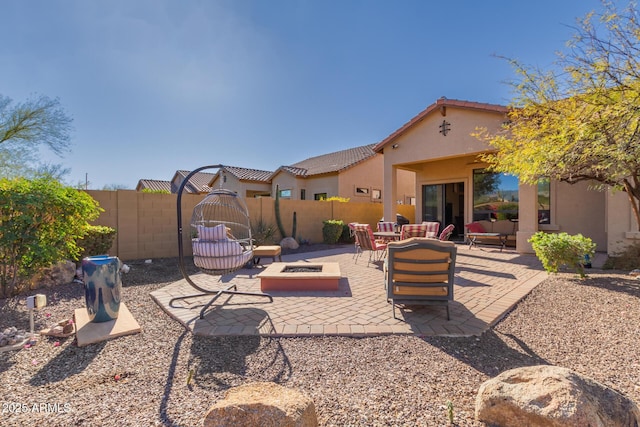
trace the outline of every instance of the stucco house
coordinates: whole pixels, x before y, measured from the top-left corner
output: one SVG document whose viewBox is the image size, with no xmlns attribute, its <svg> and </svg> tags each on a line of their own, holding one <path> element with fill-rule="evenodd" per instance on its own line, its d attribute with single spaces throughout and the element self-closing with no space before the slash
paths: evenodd
<svg viewBox="0 0 640 427">
<path fill-rule="evenodd" d="M 166 180 L 144 179 L 140 179 L 136 187 L 136 191 L 141 191 L 145 190 L 166 192 L 171 194 L 171 182 Z"/>
<path fill-rule="evenodd" d="M 212 188 L 223 187 L 249 198 L 265 196 L 275 196 L 276 186 L 280 187 L 280 197 L 295 200 L 317 200 L 335 196 L 348 198 L 353 201 L 382 203 L 383 185 L 383 155 L 373 151 L 375 143 L 308 158 L 289 166 L 281 166 L 275 172 L 234 166 L 223 166 L 215 173 L 198 172 L 191 178 L 184 191 L 190 193 L 206 193 Z M 409 171 L 399 172 L 396 204 L 415 204 L 414 173 Z M 179 169 L 168 183 L 170 193 L 176 193 L 180 185 L 190 172 Z M 137 188 L 138 192 L 151 185 L 152 180 L 140 179 Z"/>
<path fill-rule="evenodd" d="M 373 150 L 376 144 L 369 144 L 309 158 L 291 165 L 279 167 L 271 176 L 272 194 L 279 188 L 280 197 L 295 200 L 320 200 L 336 196 L 348 198 L 355 202 L 382 202 L 383 186 L 383 156 Z M 415 199 L 414 173 L 410 171 L 399 171 L 396 182 L 395 203 L 404 204 L 412 204 Z"/>
<path fill-rule="evenodd" d="M 186 177 L 189 175 L 190 171 L 182 170 L 177 170 L 170 181 L 149 179 L 140 179 L 136 187 L 136 191 L 141 191 L 145 189 L 156 191 L 166 191 L 173 194 L 177 193 L 180 186 Z M 186 193 L 207 194 L 210 190 L 209 183 L 215 175 L 211 173 L 198 172 L 193 176 L 191 178 L 184 188 L 184 192 Z"/>
<path fill-rule="evenodd" d="M 595 241 L 598 251 L 614 253 L 632 240 L 640 237 L 626 194 L 591 190 L 587 182 L 571 184 L 543 180 L 537 186 L 519 184 L 516 177 L 500 174 L 490 174 L 485 171 L 486 165 L 477 156 L 490 148 L 471 134 L 480 127 L 496 131 L 506 119 L 507 106 L 440 98 L 372 148 L 375 152 L 384 154 L 384 217 L 395 217 L 400 176 L 407 171 L 415 173 L 416 215 L 415 222 L 438 221 L 443 225 L 454 224 L 458 233 L 462 233 L 466 224 L 476 221 L 484 221 L 489 227 L 498 226 L 512 234 L 516 251 L 529 254 L 533 250 L 527 240 L 538 230 L 553 232 L 581 233 Z"/>
<path fill-rule="evenodd" d="M 214 177 L 208 184 L 209 187 L 214 188 L 223 187 L 247 198 L 251 198 L 271 195 L 271 182 L 270 178 L 273 172 L 232 166 L 222 166 L 214 176 Z"/>
<path fill-rule="evenodd" d="M 188 193 L 205 194 L 211 190 L 208 184 L 213 178 L 215 174 L 203 172 L 198 172 L 190 178 L 189 182 L 184 186 L 184 192 Z M 177 193 L 183 181 L 190 173 L 190 171 L 184 170 L 178 170 L 176 172 L 171 180 L 171 193 Z"/>
</svg>

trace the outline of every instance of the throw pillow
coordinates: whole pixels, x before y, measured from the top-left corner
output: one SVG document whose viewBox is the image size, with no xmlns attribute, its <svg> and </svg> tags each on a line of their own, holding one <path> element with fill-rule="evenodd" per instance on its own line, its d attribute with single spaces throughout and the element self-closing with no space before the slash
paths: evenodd
<svg viewBox="0 0 640 427">
<path fill-rule="evenodd" d="M 482 225 L 483 224 L 481 224 L 477 222 L 474 222 L 470 223 L 465 225 L 465 226 L 468 230 L 468 232 L 473 233 L 485 233 L 486 231 Z"/>
</svg>

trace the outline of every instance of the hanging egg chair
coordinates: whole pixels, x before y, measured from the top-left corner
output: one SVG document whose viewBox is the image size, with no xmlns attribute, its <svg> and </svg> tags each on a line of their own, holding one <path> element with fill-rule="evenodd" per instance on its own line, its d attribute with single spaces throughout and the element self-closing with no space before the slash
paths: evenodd
<svg viewBox="0 0 640 427">
<path fill-rule="evenodd" d="M 212 190 L 207 196 L 194 207 L 191 218 L 189 232 L 193 256 L 193 263 L 204 273 L 216 276 L 221 276 L 233 273 L 253 261 L 253 245 L 249 212 L 243 199 L 235 192 L 221 188 Z M 205 285 L 196 283 L 189 275 L 185 266 L 183 229 L 182 224 L 182 196 L 184 188 L 194 174 L 205 169 L 222 168 L 223 164 L 199 167 L 187 175 L 180 186 L 177 195 L 178 246 L 180 270 L 188 283 L 201 293 L 178 297 L 170 301 L 170 306 L 176 300 L 200 297 L 206 295 L 213 295 L 212 299 L 203 307 L 200 313 L 201 320 L 208 308 L 222 295 L 243 295 L 265 297 L 273 301 L 269 294 L 237 291 L 237 286 L 233 284 L 220 289 L 208 289 Z"/>
</svg>

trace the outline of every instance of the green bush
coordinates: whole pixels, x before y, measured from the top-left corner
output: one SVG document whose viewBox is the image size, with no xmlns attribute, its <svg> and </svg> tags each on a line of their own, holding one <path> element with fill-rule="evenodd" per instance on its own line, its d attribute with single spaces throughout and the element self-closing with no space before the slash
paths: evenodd
<svg viewBox="0 0 640 427">
<path fill-rule="evenodd" d="M 327 244 L 333 244 L 337 243 L 343 231 L 344 222 L 341 220 L 324 220 L 323 223 L 323 227 L 322 231 L 323 237 L 323 242 Z"/>
<path fill-rule="evenodd" d="M 552 273 L 557 273 L 559 268 L 564 265 L 575 270 L 581 277 L 585 277 L 584 268 L 585 256 L 593 258 L 595 250 L 595 245 L 590 238 L 585 237 L 580 234 L 574 235 L 570 235 L 565 232 L 552 234 L 539 231 L 528 240 L 532 245 L 537 257 L 542 263 L 545 270 Z"/>
<path fill-rule="evenodd" d="M 88 222 L 97 218 L 101 210 L 97 202 L 88 194 L 70 187 L 66 187 L 54 180 L 48 179 L 29 180 L 22 178 L 0 180 L 0 290 L 5 297 L 13 295 L 18 289 L 21 279 L 28 277 L 40 269 L 45 268 L 65 259 L 77 259 L 81 252 L 76 242 L 87 232 Z"/>
<path fill-rule="evenodd" d="M 341 243 L 353 243 L 355 240 L 354 236 L 352 236 L 349 228 L 348 224 L 344 224 L 342 228 L 342 232 L 340 236 L 339 241 Z"/>
<path fill-rule="evenodd" d="M 267 245 L 273 245 L 275 242 L 275 236 L 277 231 L 277 227 L 275 225 L 267 223 L 261 219 L 258 222 L 252 225 L 252 237 L 254 240 L 254 246 Z"/>
<path fill-rule="evenodd" d="M 112 246 L 116 236 L 116 230 L 110 227 L 104 226 L 88 225 L 86 228 L 86 234 L 78 240 L 77 245 L 82 251 L 80 256 L 76 261 L 88 256 L 107 255 L 109 250 Z"/>
<path fill-rule="evenodd" d="M 157 194 L 170 194 L 172 193 L 168 190 L 158 189 L 153 189 L 145 188 L 141 190 L 142 193 Z"/>
</svg>

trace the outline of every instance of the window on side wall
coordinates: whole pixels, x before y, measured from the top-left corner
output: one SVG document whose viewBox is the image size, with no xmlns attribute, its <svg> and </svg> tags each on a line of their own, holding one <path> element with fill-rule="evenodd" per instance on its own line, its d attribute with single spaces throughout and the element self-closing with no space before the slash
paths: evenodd
<svg viewBox="0 0 640 427">
<path fill-rule="evenodd" d="M 355 190 L 355 195 L 358 196 L 368 196 L 369 194 L 369 188 L 367 187 L 356 187 Z"/>
<path fill-rule="evenodd" d="M 300 200 L 306 200 L 306 191 L 305 189 L 301 189 L 300 192 Z"/>
<path fill-rule="evenodd" d="M 279 190 L 280 194 L 278 195 L 282 198 L 291 198 L 291 189 L 282 189 L 284 190 Z"/>
<path fill-rule="evenodd" d="M 518 218 L 518 206 L 519 200 L 518 185 L 518 181 L 516 177 L 501 173 L 489 172 L 483 169 L 476 169 L 473 174 L 473 221 L 486 220 L 514 220 Z"/>
<path fill-rule="evenodd" d="M 327 193 L 318 193 L 314 194 L 314 200 L 318 201 L 319 200 L 326 200 L 327 198 Z"/>
<path fill-rule="evenodd" d="M 550 211 L 550 200 L 551 202 L 550 193 L 550 178 L 542 178 L 538 181 L 537 190 L 538 214 L 538 224 L 551 224 Z"/>
</svg>

